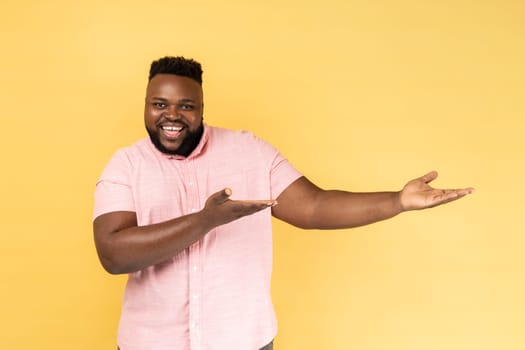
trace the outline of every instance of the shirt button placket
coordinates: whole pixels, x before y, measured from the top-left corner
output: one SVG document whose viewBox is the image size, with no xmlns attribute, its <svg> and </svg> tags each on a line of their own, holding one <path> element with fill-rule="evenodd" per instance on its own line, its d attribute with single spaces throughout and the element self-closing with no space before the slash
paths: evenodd
<svg viewBox="0 0 525 350">
<path fill-rule="evenodd" d="M 191 349 L 194 350 L 200 349 L 201 324 L 200 323 L 200 300 L 199 296 L 201 288 L 202 272 L 200 257 L 200 243 L 198 241 L 189 247 L 189 261 L 190 265 L 189 278 L 189 325 Z M 188 196 L 188 206 L 190 212 L 193 213 L 197 212 L 200 204 L 199 195 L 196 180 L 196 171 L 193 160 L 188 160 L 186 163 L 186 181 Z"/>
</svg>

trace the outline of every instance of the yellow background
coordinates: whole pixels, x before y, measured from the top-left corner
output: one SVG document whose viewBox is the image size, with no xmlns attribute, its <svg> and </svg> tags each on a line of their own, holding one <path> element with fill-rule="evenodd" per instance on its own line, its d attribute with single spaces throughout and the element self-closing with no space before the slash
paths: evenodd
<svg viewBox="0 0 525 350">
<path fill-rule="evenodd" d="M 1 134 L 0 349 L 113 349 L 125 276 L 110 276 L 100 268 L 93 244 L 91 226 L 94 183 L 114 150 L 143 137 L 142 107 L 149 62 L 163 55 L 183 55 L 198 59 L 204 65 L 205 119 L 209 124 L 251 130 L 280 149 L 294 165 L 320 186 L 358 191 L 397 190 L 409 179 L 436 168 L 442 175 L 434 184 L 439 187 L 474 186 L 478 193 L 460 201 L 428 211 L 407 213 L 385 222 L 357 229 L 326 232 L 301 230 L 275 222 L 273 295 L 280 326 L 275 349 L 369 349 L 525 349 L 525 306 L 523 212 L 525 77 L 525 3 L 519 0 L 369 1 L 100 1 L 3 1 L 0 6 L 0 120 Z"/>
</svg>

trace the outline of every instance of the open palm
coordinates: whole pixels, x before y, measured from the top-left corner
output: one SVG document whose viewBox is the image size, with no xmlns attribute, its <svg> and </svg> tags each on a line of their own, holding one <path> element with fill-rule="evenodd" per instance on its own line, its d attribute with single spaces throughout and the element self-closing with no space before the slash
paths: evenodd
<svg viewBox="0 0 525 350">
<path fill-rule="evenodd" d="M 436 179 L 438 175 L 437 171 L 432 171 L 421 177 L 411 180 L 406 184 L 401 192 L 400 197 L 401 205 L 404 210 L 415 210 L 433 207 L 456 200 L 464 196 L 473 192 L 474 188 L 454 189 L 436 189 L 430 186 L 429 183 Z"/>
</svg>

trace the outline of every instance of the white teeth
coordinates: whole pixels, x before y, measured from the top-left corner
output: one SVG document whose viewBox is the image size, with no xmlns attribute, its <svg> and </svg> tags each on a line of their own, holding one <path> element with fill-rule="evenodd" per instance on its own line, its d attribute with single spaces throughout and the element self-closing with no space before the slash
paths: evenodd
<svg viewBox="0 0 525 350">
<path fill-rule="evenodd" d="M 171 131 L 178 131 L 182 130 L 182 127 L 174 126 L 162 126 L 163 131 L 164 130 Z"/>
</svg>

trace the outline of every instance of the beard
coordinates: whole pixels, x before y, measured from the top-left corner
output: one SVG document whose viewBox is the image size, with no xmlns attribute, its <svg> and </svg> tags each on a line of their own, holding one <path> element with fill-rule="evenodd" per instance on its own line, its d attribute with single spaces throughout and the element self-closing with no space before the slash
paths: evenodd
<svg viewBox="0 0 525 350">
<path fill-rule="evenodd" d="M 153 131 L 146 127 L 146 129 L 149 135 L 150 139 L 156 148 L 161 152 L 165 154 L 174 155 L 178 155 L 186 157 L 190 155 L 192 151 L 196 148 L 200 141 L 204 130 L 203 123 L 194 131 L 189 131 L 188 128 L 188 133 L 184 139 L 179 147 L 175 150 L 171 150 L 166 148 L 161 142 L 159 137 L 158 132 Z"/>
</svg>

